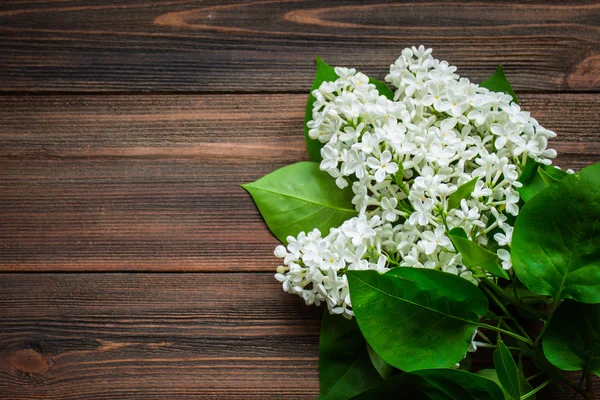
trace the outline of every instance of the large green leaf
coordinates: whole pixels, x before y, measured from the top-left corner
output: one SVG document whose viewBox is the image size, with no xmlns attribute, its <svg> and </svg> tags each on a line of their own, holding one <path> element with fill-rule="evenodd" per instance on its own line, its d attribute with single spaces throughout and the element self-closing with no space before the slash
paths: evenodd
<svg viewBox="0 0 600 400">
<path fill-rule="evenodd" d="M 520 392 L 520 384 L 517 366 L 510 352 L 500 339 L 497 344 L 497 348 L 493 354 L 493 362 L 499 380 L 502 386 L 511 397 L 516 400 L 520 400 L 521 393 Z"/>
<path fill-rule="evenodd" d="M 501 384 L 497 374 L 496 370 L 492 369 L 484 369 L 476 372 L 476 374 L 484 377 L 491 380 L 497 384 L 501 389 L 504 395 L 504 400 L 513 400 L 513 396 L 510 395 Z M 526 394 L 533 390 L 533 389 L 522 374 L 522 369 L 519 365 L 519 371 L 520 393 Z M 527 400 L 535 400 L 536 397 L 535 394 L 528 397 L 527 396 Z"/>
<path fill-rule="evenodd" d="M 366 343 L 359 329 L 355 319 L 349 320 L 339 315 L 331 315 L 326 308 L 322 318 L 319 351 L 320 388 L 319 400 L 345 400 L 368 389 L 377 385 L 382 379 L 372 364 L 367 350 Z"/>
<path fill-rule="evenodd" d="M 435 270 L 401 267 L 397 267 L 384 274 L 380 274 L 376 271 L 351 271 L 347 273 L 353 310 L 362 333 L 373 348 L 385 361 L 395 367 L 405 371 L 412 371 L 421 369 L 451 367 L 464 358 L 480 316 L 486 313 L 488 304 L 487 299 L 477 287 L 458 276 Z"/>
<path fill-rule="evenodd" d="M 374 367 L 383 379 L 387 379 L 397 371 L 395 368 L 383 360 L 367 342 L 367 350 L 371 361 Z"/>
<path fill-rule="evenodd" d="M 324 144 L 316 140 L 311 139 L 308 134 L 309 130 L 307 123 L 312 119 L 313 105 L 316 99 L 312 94 L 314 90 L 318 89 L 323 82 L 336 81 L 339 77 L 335 72 L 334 68 L 330 66 L 317 56 L 316 59 L 316 73 L 312 88 L 307 101 L 304 125 L 304 132 L 307 149 L 309 156 L 312 161 L 320 162 L 322 158 L 320 151 Z"/>
<path fill-rule="evenodd" d="M 339 226 L 346 220 L 357 214 L 351 202 L 353 195 L 352 190 L 348 187 L 342 190 L 337 187 L 333 178 L 319 169 L 319 164 L 312 162 L 300 162 L 279 169 L 254 182 L 242 185 L 252 196 L 269 228 L 278 239 L 284 243 L 288 235 L 295 236 L 302 231 L 307 232 L 317 228 L 325 235 L 329 232 L 330 228 Z"/>
<path fill-rule="evenodd" d="M 500 64 L 496 70 L 494 74 L 489 78 L 479 84 L 479 86 L 495 92 L 502 92 L 508 94 L 512 96 L 514 102 L 517 104 L 519 103 L 516 95 L 506 77 L 502 66 Z"/>
<path fill-rule="evenodd" d="M 448 200 L 448 209 L 451 209 L 459 207 L 462 199 L 465 199 L 470 197 L 475 187 L 478 178 L 477 177 L 465 183 L 458 187 L 458 188 L 455 192 L 451 194 Z"/>
<path fill-rule="evenodd" d="M 568 176 L 547 188 L 534 197 L 521 209 L 514 228 L 511 253 L 514 271 L 521 282 L 532 292 L 553 297 L 557 301 L 568 298 L 587 303 L 600 303 L 600 162 L 584 169 L 577 174 Z"/>
<path fill-rule="evenodd" d="M 517 189 L 522 199 L 526 202 L 547 187 L 561 180 L 568 175 L 567 173 L 551 166 L 541 164 L 530 158 L 528 158 L 524 169 L 518 181 L 524 186 Z"/>
<path fill-rule="evenodd" d="M 422 400 L 500 400 L 504 399 L 502 390 L 494 381 L 478 375 L 464 371 L 448 369 L 431 369 L 417 371 L 394 376 L 365 392 L 352 398 L 352 400 L 395 400 L 399 399 Z"/>
<path fill-rule="evenodd" d="M 501 389 L 504 395 L 504 399 L 507 400 L 513 400 L 513 398 L 505 389 L 500 382 L 496 370 L 492 369 L 484 369 L 476 372 L 476 374 L 485 378 L 491 380 L 497 384 Z"/>
<path fill-rule="evenodd" d="M 600 376 L 600 304 L 585 304 L 567 300 L 559 306 L 542 340 L 543 350 L 546 358 L 558 368 L 569 371 L 582 370 L 586 373 L 591 371 Z"/>
<path fill-rule="evenodd" d="M 449 232 L 450 238 L 456 248 L 461 254 L 464 265 L 468 267 L 479 267 L 492 274 L 509 280 L 509 277 L 505 270 L 498 264 L 498 255 L 485 249 L 476 243 L 468 239 L 466 234 L 462 228 L 455 228 Z"/>
</svg>

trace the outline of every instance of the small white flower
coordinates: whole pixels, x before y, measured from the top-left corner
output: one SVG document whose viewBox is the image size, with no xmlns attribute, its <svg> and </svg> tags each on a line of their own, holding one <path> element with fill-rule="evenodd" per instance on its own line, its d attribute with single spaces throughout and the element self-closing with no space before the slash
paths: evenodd
<svg viewBox="0 0 600 400">
<path fill-rule="evenodd" d="M 490 128 L 492 133 L 498 136 L 494 143 L 497 149 L 501 149 L 505 146 L 508 141 L 512 139 L 517 127 L 509 124 L 504 126 L 496 123 L 492 124 Z"/>
<path fill-rule="evenodd" d="M 498 249 L 497 254 L 501 261 L 502 267 L 504 270 L 508 270 L 512 268 L 512 264 L 510 256 L 510 254 L 507 250 L 503 249 Z"/>
<path fill-rule="evenodd" d="M 348 270 L 367 270 L 369 265 L 368 260 L 364 259 L 366 252 L 366 246 L 360 244 L 353 252 L 351 249 L 347 248 L 344 249 L 344 258 L 347 263 L 351 263 L 348 266 Z"/>
<path fill-rule="evenodd" d="M 372 134 L 369 132 L 365 132 L 360 142 L 352 145 L 352 149 L 358 150 L 366 154 L 371 154 L 374 148 L 379 144 L 381 140 L 377 134 Z"/>
<path fill-rule="evenodd" d="M 324 171 L 331 169 L 336 168 L 338 164 L 339 154 L 337 150 L 331 146 L 327 145 L 321 149 L 321 155 L 323 159 L 320 165 L 320 169 Z"/>
<path fill-rule="evenodd" d="M 391 153 L 386 149 L 380 156 L 379 160 L 373 157 L 369 157 L 367 160 L 367 165 L 375 171 L 374 175 L 377 182 L 382 182 L 385 178 L 387 174 L 393 174 L 397 172 L 399 168 L 397 163 L 391 161 L 392 157 Z"/>
<path fill-rule="evenodd" d="M 398 199 L 394 197 L 390 198 L 384 197 L 381 200 L 382 218 L 384 220 L 392 222 L 396 221 L 400 212 L 396 208 L 398 204 Z"/>
<path fill-rule="evenodd" d="M 363 215 L 359 217 L 348 221 L 342 225 L 342 230 L 345 235 L 352 239 L 352 243 L 356 246 L 362 244 L 364 240 L 372 238 L 376 235 L 375 231 Z M 351 223 L 347 223 L 351 221 Z"/>
<path fill-rule="evenodd" d="M 372 265 L 373 268 L 371 268 L 383 273 L 390 269 L 387 268 L 387 257 L 384 255 L 380 255 L 378 259 L 377 263 Z"/>
<path fill-rule="evenodd" d="M 274 255 L 279 258 L 285 258 L 288 254 L 287 250 L 286 250 L 285 246 L 280 245 L 278 246 L 277 246 L 274 252 Z"/>
<path fill-rule="evenodd" d="M 418 198 L 412 203 L 415 211 L 410 215 L 408 222 L 413 226 L 417 224 L 417 223 L 422 226 L 426 226 L 428 223 L 431 216 L 431 212 L 433 209 L 434 203 L 432 199 L 428 198 L 423 202 L 420 198 Z"/>
<path fill-rule="evenodd" d="M 447 247 L 451 245 L 449 238 L 445 235 L 445 231 L 444 227 L 440 225 L 436 227 L 434 231 L 424 231 L 422 234 L 422 238 L 421 243 L 425 251 L 425 254 L 429 255 L 433 254 L 438 246 Z"/>
<path fill-rule="evenodd" d="M 505 196 L 506 194 L 506 201 L 505 205 L 506 207 L 506 211 L 513 215 L 513 216 L 517 216 L 519 211 L 518 205 L 519 199 L 519 194 L 517 191 L 513 190 L 507 190 Z"/>
<path fill-rule="evenodd" d="M 475 187 L 472 193 L 473 198 L 478 198 L 491 196 L 492 194 L 492 190 L 486 187 L 484 182 L 480 180 L 478 180 L 475 185 Z"/>
<path fill-rule="evenodd" d="M 494 238 L 497 242 L 499 246 L 511 246 L 512 239 L 513 227 L 511 226 L 505 226 L 504 229 L 504 233 L 495 233 Z"/>
<path fill-rule="evenodd" d="M 342 141 L 348 141 L 353 140 L 358 138 L 363 131 L 365 126 L 365 123 L 361 123 L 355 128 L 351 126 L 346 126 L 344 129 L 344 133 L 343 133 L 339 135 L 339 139 Z"/>
<path fill-rule="evenodd" d="M 483 227 L 486 225 L 480 220 L 480 210 L 476 207 L 470 208 L 466 200 L 462 199 L 460 204 L 461 208 L 456 210 L 455 213 L 456 217 L 463 221 L 466 221 L 473 224 Z"/>
</svg>

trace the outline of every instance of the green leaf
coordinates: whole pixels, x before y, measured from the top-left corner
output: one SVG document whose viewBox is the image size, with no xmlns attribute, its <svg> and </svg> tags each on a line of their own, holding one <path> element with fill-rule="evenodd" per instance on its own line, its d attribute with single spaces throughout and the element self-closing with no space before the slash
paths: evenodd
<svg viewBox="0 0 600 400">
<path fill-rule="evenodd" d="M 453 228 L 453 229 L 449 231 L 449 235 L 454 237 L 458 237 L 463 238 L 468 240 L 468 237 L 464 229 L 460 228 L 456 227 L 458 228 Z"/>
<path fill-rule="evenodd" d="M 502 66 L 500 64 L 496 70 L 494 74 L 489 78 L 479 84 L 480 87 L 484 87 L 491 91 L 498 92 L 502 92 L 508 94 L 512 97 L 514 102 L 517 104 L 519 103 L 516 95 L 506 77 Z"/>
<path fill-rule="evenodd" d="M 504 399 L 502 390 L 495 382 L 482 376 L 464 371 L 448 369 L 431 369 L 417 371 L 394 376 L 375 387 L 352 398 L 352 400 L 395 400 L 399 399 L 422 400 L 500 400 Z"/>
<path fill-rule="evenodd" d="M 393 179 L 397 186 L 408 196 L 409 190 L 404 182 L 404 167 L 402 163 L 398 163 L 398 167 L 399 167 L 398 171 L 393 175 Z M 412 206 L 409 207 L 412 209 Z"/>
<path fill-rule="evenodd" d="M 320 393 L 319 400 L 344 400 L 375 386 L 382 380 L 378 373 L 371 363 L 367 349 L 365 340 L 361 334 L 355 319 L 349 320 L 339 315 L 331 315 L 326 308 L 323 314 L 319 347 Z"/>
<path fill-rule="evenodd" d="M 520 385 L 520 392 L 524 395 L 532 391 L 534 389 L 533 388 L 529 383 L 526 378 L 524 374 L 522 362 L 522 358 L 520 356 L 519 360 L 517 368 L 518 368 L 518 373 Z M 527 396 L 527 400 L 536 400 L 536 395 L 534 394 L 528 397 Z"/>
<path fill-rule="evenodd" d="M 544 178 L 545 182 L 547 180 L 545 177 L 546 176 L 551 180 L 551 184 L 557 182 L 561 180 L 569 175 L 568 173 L 551 165 L 542 165 L 540 173 L 541 172 L 545 173 L 544 174 Z"/>
<path fill-rule="evenodd" d="M 517 366 L 510 352 L 500 339 L 497 344 L 497 348 L 493 354 L 493 362 L 499 380 L 502 386 L 511 397 L 516 400 L 520 400 L 521 393 L 520 392 L 520 384 Z"/>
<path fill-rule="evenodd" d="M 531 158 L 527 158 L 526 161 L 525 165 L 518 180 L 520 182 L 524 184 L 532 180 L 535 174 L 540 163 Z"/>
<path fill-rule="evenodd" d="M 467 353 L 464 359 L 459 362 L 459 366 L 458 369 L 466 371 L 470 371 L 472 364 L 472 358 L 471 354 L 473 353 Z"/>
<path fill-rule="evenodd" d="M 271 231 L 281 242 L 285 243 L 288 235 L 295 236 L 302 231 L 307 232 L 317 228 L 325 235 L 329 232 L 330 228 L 339 226 L 346 220 L 357 215 L 351 202 L 353 195 L 352 190 L 348 187 L 342 190 L 337 187 L 334 180 L 326 173 L 319 170 L 319 164 L 311 162 L 300 162 L 279 169 L 254 182 L 242 186 L 251 194 L 268 226 Z"/>
<path fill-rule="evenodd" d="M 500 382 L 496 370 L 492 369 L 484 369 L 476 372 L 476 374 L 492 381 L 496 383 L 501 389 L 504 395 L 504 399 L 507 400 L 513 400 L 512 396 L 506 391 Z"/>
<path fill-rule="evenodd" d="M 455 192 L 451 194 L 448 200 L 448 208 L 452 209 L 460 207 L 461 200 L 470 197 L 475 187 L 478 178 L 477 177 L 467 182 L 458 187 L 458 188 Z"/>
<path fill-rule="evenodd" d="M 397 370 L 392 366 L 390 365 L 374 351 L 372 347 L 367 343 L 367 350 L 371 361 L 374 367 L 382 378 L 385 379 L 389 378 Z"/>
<path fill-rule="evenodd" d="M 568 371 L 581 370 L 586 374 L 591 371 L 600 377 L 600 304 L 585 304 L 567 300 L 558 307 L 542 340 L 543 351 L 547 359 L 558 368 Z"/>
<path fill-rule="evenodd" d="M 517 189 L 522 199 L 527 202 L 537 194 L 548 186 L 541 178 L 538 171 L 540 164 L 528 157 L 524 170 L 518 180 L 523 186 Z"/>
<path fill-rule="evenodd" d="M 569 174 L 551 166 L 541 164 L 530 158 L 528 158 L 524 169 L 518 181 L 524 185 L 517 189 L 522 199 L 526 202 L 528 201 L 544 189 L 549 186 L 561 180 Z"/>
<path fill-rule="evenodd" d="M 487 299 L 478 288 L 469 282 L 457 276 L 434 270 L 405 267 L 397 267 L 384 274 L 380 274 L 376 271 L 351 271 L 347 273 L 354 313 L 361 331 L 370 345 L 386 362 L 399 369 L 409 371 L 430 368 L 451 367 L 464 358 L 480 316 L 486 313 L 488 304 Z"/>
<path fill-rule="evenodd" d="M 532 292 L 550 296 L 556 301 L 569 298 L 586 303 L 600 303 L 600 162 L 584 169 L 577 174 L 567 176 L 559 182 L 550 186 L 531 199 L 520 211 L 514 227 L 511 254 L 514 271 L 521 282 Z"/>
<path fill-rule="evenodd" d="M 307 123 L 312 119 L 313 105 L 316 99 L 312 94 L 314 90 L 318 89 L 323 82 L 328 82 L 337 80 L 339 77 L 335 72 L 334 68 L 330 66 L 317 56 L 316 59 L 316 73 L 312 88 L 307 101 L 304 125 L 304 132 L 307 149 L 310 159 L 316 162 L 320 162 L 322 158 L 320 151 L 324 144 L 317 140 L 311 139 L 308 134 L 309 130 Z"/>
<path fill-rule="evenodd" d="M 473 267 L 477 266 L 497 276 L 507 279 L 509 279 L 509 277 L 505 270 L 498 264 L 498 255 L 485 249 L 476 243 L 466 238 L 467 236 L 465 232 L 460 228 L 455 228 L 449 232 L 449 235 L 456 248 L 462 256 L 463 264 L 468 267 Z"/>
<path fill-rule="evenodd" d="M 394 93 L 385 83 L 372 78 L 369 78 L 369 83 L 373 84 L 376 88 L 378 91 L 380 95 L 382 95 L 391 100 L 394 100 Z"/>
</svg>

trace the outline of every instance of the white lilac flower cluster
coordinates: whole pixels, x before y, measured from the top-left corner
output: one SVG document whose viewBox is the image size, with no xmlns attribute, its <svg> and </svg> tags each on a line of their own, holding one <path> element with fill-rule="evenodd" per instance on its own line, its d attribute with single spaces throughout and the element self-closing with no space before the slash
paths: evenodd
<svg viewBox="0 0 600 400">
<path fill-rule="evenodd" d="M 350 185 L 354 193 L 353 203 L 359 215 L 326 233 L 316 230 L 288 238 L 288 247 L 279 246 L 274 254 L 284 260 L 275 276 L 286 292 L 298 294 L 309 304 L 326 303 L 331 313 L 353 316 L 345 271 L 373 269 L 383 272 L 395 266 L 441 269 L 476 283 L 480 270 L 473 271 L 462 264 L 461 256 L 454 248 L 448 234 L 449 230 L 460 227 L 479 245 L 496 249 L 504 269 L 512 268 L 509 251 L 513 228 L 511 223 L 519 211 L 518 178 L 528 157 L 547 165 L 556 154 L 555 150 L 547 149 L 547 140 L 556 134 L 544 128 L 505 93 L 492 92 L 458 76 L 455 67 L 431 57 L 431 48 L 405 48 L 384 79 L 397 88 L 393 101 L 379 94 L 366 75 L 347 68 L 334 68 L 339 78 L 333 82 L 324 82 L 314 93 L 313 119 L 308 123 L 310 137 L 323 143 L 321 169 L 329 173 L 341 189 Z M 455 208 L 448 208 L 448 199 L 458 186 L 477 178 L 474 190 Z"/>
</svg>

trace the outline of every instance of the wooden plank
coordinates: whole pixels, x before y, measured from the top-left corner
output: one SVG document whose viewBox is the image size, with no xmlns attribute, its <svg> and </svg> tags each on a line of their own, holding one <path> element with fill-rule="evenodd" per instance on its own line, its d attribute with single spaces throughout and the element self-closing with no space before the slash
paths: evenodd
<svg viewBox="0 0 600 400">
<path fill-rule="evenodd" d="M 0 260 L 1 270 L 273 270 L 278 262 L 272 254 L 277 242 L 267 230 L 250 198 L 238 184 L 252 181 L 277 168 L 306 158 L 302 133 L 303 96 L 214 96 L 88 97 L 10 97 L 0 98 L 0 202 Z"/>
<path fill-rule="evenodd" d="M 154 96 L 80 96 L 0 97 L 0 220 L 0 271 L 122 271 L 126 270 L 189 271 L 274 271 L 278 261 L 272 253 L 277 241 L 268 231 L 251 199 L 239 184 L 252 181 L 279 167 L 306 159 L 302 134 L 304 95 Z M 546 127 L 557 131 L 560 136 L 553 144 L 560 154 L 557 165 L 578 168 L 600 160 L 600 95 L 522 95 L 522 104 Z"/>
<path fill-rule="evenodd" d="M 158 399 L 171 398 L 292 399 L 315 399 L 318 392 L 318 373 L 317 369 L 320 308 L 305 306 L 301 299 L 283 292 L 271 274 L 3 274 L 0 279 L 0 392 L 2 399 Z"/>
<path fill-rule="evenodd" d="M 422 44 L 435 48 L 436 56 L 458 66 L 461 74 L 478 82 L 491 74 L 499 63 L 503 63 L 517 90 L 550 90 L 597 91 L 600 87 L 600 4 L 596 1 L 534 1 L 518 4 L 484 0 L 476 3 L 450 0 L 411 1 L 394 4 L 382 1 L 367 2 L 274 0 L 241 2 L 214 0 L 199 2 L 191 0 L 139 0 L 117 3 L 98 0 L 76 0 L 68 3 L 52 1 L 3 1 L 0 6 L 0 91 L 119 91 L 274 92 L 303 91 L 310 85 L 314 72 L 313 60 L 316 53 L 332 64 L 354 66 L 372 76 L 382 78 L 403 47 Z"/>
<path fill-rule="evenodd" d="M 271 274 L 246 273 L 214 274 L 135 274 L 45 274 L 3 274 L 0 283 L 0 392 L 5 400 L 64 399 L 161 399 L 165 398 L 298 399 L 315 399 L 318 393 L 318 344 L 320 308 L 305 306 L 299 297 L 284 293 Z M 491 359 L 491 350 L 481 349 L 476 354 L 477 359 Z M 559 392 L 547 391 L 538 398 L 562 398 Z M 600 380 L 595 379 L 596 392 L 600 391 Z"/>
</svg>

